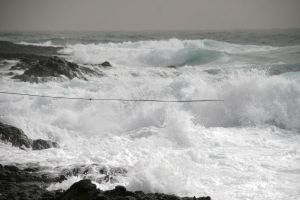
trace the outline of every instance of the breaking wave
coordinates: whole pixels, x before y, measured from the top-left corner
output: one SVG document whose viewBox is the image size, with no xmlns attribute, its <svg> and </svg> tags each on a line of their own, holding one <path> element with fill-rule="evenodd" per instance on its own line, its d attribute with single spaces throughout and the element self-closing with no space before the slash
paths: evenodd
<svg viewBox="0 0 300 200">
<path fill-rule="evenodd" d="M 177 66 L 192 65 L 201 65 L 216 61 L 228 54 L 238 54 L 264 51 L 277 49 L 274 47 L 263 47 L 251 45 L 237 45 L 210 40 L 187 40 L 169 39 L 171 40 L 151 41 L 127 42 L 119 43 L 115 43 L 83 44 L 69 45 L 64 49 L 59 52 L 71 55 L 72 59 L 76 62 L 82 63 L 95 64 L 103 62 L 103 60 L 109 60 L 117 64 L 123 65 L 146 66 L 158 66 L 163 67 L 173 65 Z"/>
<path fill-rule="evenodd" d="M 78 97 L 144 99 L 171 99 L 178 100 L 201 99 L 224 99 L 224 102 L 214 103 L 210 102 L 189 104 L 136 102 L 89 102 L 77 100 L 66 101 L 20 96 L 0 96 L 0 120 L 21 128 L 30 138 L 50 139 L 59 143 L 62 148 L 39 151 L 23 151 L 1 143 L 0 162 L 30 165 L 37 162 L 53 173 L 58 173 L 68 168 L 83 166 L 92 166 L 88 174 L 78 174 L 61 183 L 51 185 L 49 189 L 67 188 L 75 181 L 87 177 L 96 182 L 100 188 L 105 189 L 121 184 L 133 190 L 173 193 L 179 195 L 210 195 L 214 199 L 284 199 L 293 196 L 296 200 L 300 195 L 296 187 L 299 176 L 300 106 L 300 85 L 298 47 L 275 47 L 232 44 L 210 40 L 187 40 L 169 39 L 171 40 L 68 45 L 60 51 L 69 59 L 82 64 L 97 64 L 107 60 L 112 63 L 112 68 L 101 68 L 104 77 L 92 77 L 87 81 L 75 79 L 68 81 L 51 81 L 33 84 L 15 81 L 6 76 L 0 77 L 0 90 L 61 96 Z M 102 166 L 112 169 L 125 169 L 124 173 L 116 174 L 113 182 L 101 182 L 103 174 L 97 173 Z M 170 65 L 183 66 L 175 69 L 165 67 Z"/>
</svg>

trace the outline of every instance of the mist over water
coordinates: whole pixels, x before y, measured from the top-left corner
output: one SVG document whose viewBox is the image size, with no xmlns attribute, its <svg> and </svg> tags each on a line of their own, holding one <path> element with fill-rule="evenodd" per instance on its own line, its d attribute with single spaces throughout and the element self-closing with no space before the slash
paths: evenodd
<svg viewBox="0 0 300 200">
<path fill-rule="evenodd" d="M 299 145 L 300 141 L 300 45 L 289 41 L 298 41 L 300 35 L 288 32 L 280 39 L 272 33 L 261 36 L 261 41 L 271 41 L 267 44 L 250 42 L 240 37 L 240 42 L 227 41 L 232 37 L 228 32 L 227 39 L 203 38 L 196 34 L 177 37 L 167 37 L 162 34 L 141 36 L 137 34 L 132 39 L 106 37 L 107 41 L 96 36 L 84 38 L 75 34 L 58 39 L 43 35 L 33 40 L 32 36 L 8 35 L 4 36 L 17 43 L 64 47 L 59 52 L 71 61 L 89 66 L 108 61 L 112 64 L 112 68 L 102 69 L 104 77 L 90 77 L 88 81 L 75 79 L 68 81 L 55 80 L 34 84 L 15 81 L 4 75 L 7 69 L 1 67 L 0 90 L 27 93 L 74 97 L 183 100 L 200 99 L 221 99 L 225 102 L 181 103 L 128 102 L 101 102 L 73 100 L 58 100 L 19 96 L 0 95 L 0 120 L 20 128 L 31 138 L 51 139 L 58 142 L 62 148 L 39 151 L 25 151 L 0 143 L 0 162 L 4 164 L 16 163 L 22 166 L 40 165 L 47 171 L 58 173 L 64 169 L 84 165 L 94 168 L 86 175 L 96 182 L 101 189 L 107 189 L 122 184 L 133 190 L 172 193 L 179 195 L 200 196 L 209 195 L 214 199 L 299 199 L 300 157 Z M 128 172 L 115 175 L 116 182 L 98 182 L 102 175 L 97 172 L 103 166 L 110 168 L 123 168 Z M 74 182 L 84 177 L 82 173 L 58 184 L 52 185 L 48 189 L 67 188 Z M 256 39 L 248 37 L 250 41 Z"/>
</svg>

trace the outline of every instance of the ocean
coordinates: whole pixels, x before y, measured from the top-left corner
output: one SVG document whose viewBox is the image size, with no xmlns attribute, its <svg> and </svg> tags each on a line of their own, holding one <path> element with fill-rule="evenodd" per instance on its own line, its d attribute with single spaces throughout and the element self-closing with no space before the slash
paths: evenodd
<svg viewBox="0 0 300 200">
<path fill-rule="evenodd" d="M 0 121 L 10 124 L 22 129 L 29 137 L 35 139 L 39 138 L 56 141 L 61 147 L 37 151 L 19 149 L 0 141 L 0 163 L 21 166 L 39 166 L 43 171 L 58 174 L 64 170 L 82 166 L 90 168 L 87 172 L 77 173 L 61 183 L 56 183 L 49 186 L 49 190 L 66 189 L 73 183 L 86 177 L 94 181 L 100 189 L 110 189 L 117 185 L 123 185 L 132 190 L 141 190 L 147 192 L 162 192 L 185 196 L 210 196 L 215 200 L 264 200 L 285 199 L 300 200 L 300 29 L 289 30 L 245 31 L 131 32 L 1 32 L 0 39 L 25 45 L 62 47 L 58 53 L 65 58 L 80 65 L 93 66 L 108 61 L 112 64 L 111 68 L 102 69 L 103 76 L 99 77 L 92 76 L 85 80 L 75 78 L 71 80 L 52 80 L 36 83 L 23 82 L 13 79 L 6 75 L 5 69 L 0 68 L 0 91 L 71 97 L 97 98 L 151 99 L 172 100 L 219 99 L 223 102 L 190 102 L 186 103 L 162 102 L 143 102 L 91 101 L 55 99 L 0 94 Z M 103 175 L 98 171 L 103 168 L 118 170 L 111 174 L 112 180 L 103 181 Z M 10 60 L 8 64 L 13 65 L 18 61 Z"/>
</svg>

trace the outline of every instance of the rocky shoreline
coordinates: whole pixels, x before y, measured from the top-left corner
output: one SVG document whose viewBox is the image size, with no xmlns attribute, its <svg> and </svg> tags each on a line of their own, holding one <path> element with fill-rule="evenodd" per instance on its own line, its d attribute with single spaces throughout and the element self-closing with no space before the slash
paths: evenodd
<svg viewBox="0 0 300 200">
<path fill-rule="evenodd" d="M 56 175 L 43 172 L 40 166 L 25 167 L 17 164 L 13 165 L 4 165 L 0 162 L 0 200 L 96 200 L 210 200 L 210 197 L 183 197 L 183 198 L 172 195 L 156 193 L 145 193 L 141 191 L 132 192 L 128 191 L 122 186 L 117 186 L 114 190 L 104 191 L 97 189 L 95 184 L 93 184 L 88 175 L 93 172 L 93 168 L 97 168 L 95 172 L 102 176 L 95 181 L 98 183 L 117 183 L 116 176 L 127 174 L 127 170 L 122 168 L 106 168 L 95 164 L 91 166 L 77 166 L 73 168 L 62 169 L 61 172 Z M 101 64 L 89 67 L 68 61 L 57 53 L 60 47 L 40 47 L 28 45 L 20 45 L 4 41 L 0 41 L 0 67 L 7 65 L 7 60 L 17 60 L 17 63 L 9 68 L 9 76 L 20 81 L 31 82 L 35 82 L 46 81 L 52 78 L 63 78 L 70 79 L 77 78 L 87 80 L 87 76 L 103 76 L 102 69 L 113 67 L 110 63 L 106 61 Z M 60 148 L 59 144 L 55 141 L 40 139 L 34 139 L 30 138 L 19 128 L 0 122 L 0 142 L 10 144 L 23 150 L 34 150 L 36 151 L 51 148 Z M 47 190 L 50 184 L 59 183 L 73 176 L 79 176 L 82 180 L 73 184 L 68 190 L 64 191 L 60 190 L 52 191 Z"/>
<path fill-rule="evenodd" d="M 210 197 L 178 197 L 178 196 L 160 193 L 145 193 L 141 191 L 137 191 L 133 192 L 127 191 L 125 187 L 121 186 L 116 186 L 114 190 L 103 191 L 96 188 L 96 185 L 91 182 L 91 180 L 87 179 L 82 180 L 75 183 L 66 191 L 59 190 L 53 191 L 49 191 L 45 188 L 51 183 L 60 182 L 66 179 L 63 176 L 52 178 L 45 176 L 40 176 L 34 168 L 19 169 L 17 166 L 2 166 L 0 163 L 0 200 L 41 200 L 39 199 L 46 200 L 210 200 Z"/>
<path fill-rule="evenodd" d="M 89 166 L 83 166 L 68 170 L 64 170 L 60 175 L 54 175 L 41 172 L 39 167 L 32 167 L 22 168 L 12 165 L 0 165 L 0 200 L 51 200 L 210 200 L 210 197 L 185 197 L 181 198 L 174 195 L 155 193 L 145 193 L 141 191 L 131 192 L 127 191 L 125 187 L 121 186 L 117 186 L 114 190 L 104 191 L 99 190 L 86 176 L 82 176 L 83 180 L 75 183 L 66 191 L 59 190 L 53 191 L 48 191 L 47 188 L 51 183 L 60 183 L 68 179 L 69 176 L 75 176 L 89 173 Z M 1 142 L 10 143 L 14 146 L 21 149 L 30 148 L 33 150 L 40 150 L 54 147 L 59 149 L 59 145 L 55 142 L 40 139 L 32 140 L 26 136 L 22 130 L 13 126 L 0 122 L 0 138 Z M 118 174 L 126 174 L 126 169 L 117 168 L 113 168 L 109 170 L 104 168 L 100 168 L 98 173 L 104 175 L 102 180 L 98 180 L 101 182 L 110 182 L 114 181 L 114 176 Z"/>
<path fill-rule="evenodd" d="M 60 78 L 70 80 L 74 78 L 85 80 L 92 76 L 96 77 L 100 77 L 105 74 L 101 71 L 105 68 L 109 68 L 113 66 L 107 61 L 105 61 L 101 64 L 93 66 L 88 66 L 81 64 L 77 64 L 73 62 L 66 60 L 63 55 L 57 52 L 62 48 L 58 47 L 43 47 L 37 46 L 16 44 L 6 41 L 0 41 L 0 68 L 8 60 L 14 60 L 18 61 L 15 65 L 11 66 L 7 75 L 11 76 L 11 78 L 19 80 L 25 82 L 29 82 L 33 83 L 44 82 L 52 79 L 53 78 Z"/>
</svg>

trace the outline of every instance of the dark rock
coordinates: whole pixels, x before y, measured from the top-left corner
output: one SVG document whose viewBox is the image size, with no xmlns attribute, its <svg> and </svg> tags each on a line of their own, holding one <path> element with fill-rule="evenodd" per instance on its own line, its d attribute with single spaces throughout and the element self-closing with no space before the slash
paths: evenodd
<svg viewBox="0 0 300 200">
<path fill-rule="evenodd" d="M 29 168 L 25 168 L 24 171 L 27 172 L 36 172 L 40 169 L 37 167 L 27 167 Z"/>
<path fill-rule="evenodd" d="M 68 78 L 68 79 L 72 79 L 76 77 L 81 79 L 85 79 L 85 78 L 82 74 L 78 65 L 74 63 L 66 61 L 65 59 L 57 57 L 58 56 L 52 56 L 54 57 L 49 57 L 41 59 L 35 62 L 30 61 L 30 63 L 24 63 L 24 59 L 21 64 L 17 64 L 22 66 L 20 67 L 16 66 L 11 69 L 20 68 L 27 68 L 22 75 L 17 75 L 13 77 L 13 78 L 29 82 L 38 82 L 44 78 L 55 77 L 60 77 L 64 76 Z"/>
<path fill-rule="evenodd" d="M 17 64 L 11 67 L 10 70 L 24 70 L 24 73 L 20 75 L 14 75 L 12 78 L 20 80 L 26 82 L 35 82 L 35 83 L 47 81 L 54 77 L 59 78 L 65 77 L 69 79 L 77 78 L 87 80 L 86 76 L 103 76 L 103 73 L 98 69 L 93 69 L 89 67 L 80 65 L 80 66 L 75 63 L 67 61 L 66 59 L 57 56 L 57 50 L 62 49 L 55 47 L 43 47 L 27 45 L 20 45 L 5 41 L 0 41 L 0 59 L 9 59 L 20 60 Z M 104 62 L 102 67 L 107 67 L 111 66 L 109 62 Z"/>
<path fill-rule="evenodd" d="M 177 67 L 173 65 L 171 65 L 166 67 L 170 68 L 175 69 L 177 68 Z"/>
<path fill-rule="evenodd" d="M 60 146 L 55 142 L 53 142 L 48 140 L 36 139 L 38 140 L 34 140 L 32 144 L 32 149 L 35 150 L 39 150 L 51 148 L 57 148 Z"/>
<path fill-rule="evenodd" d="M 14 172 L 18 172 L 20 170 L 15 166 L 11 165 L 7 165 L 3 167 L 5 168 L 3 169 Z"/>
<path fill-rule="evenodd" d="M 114 190 L 102 191 L 96 188 L 96 185 L 89 180 L 82 180 L 73 184 L 68 190 L 64 192 L 59 190 L 57 191 L 47 191 L 46 189 L 49 184 L 57 181 L 61 177 L 54 178 L 50 178 L 51 176 L 45 174 L 41 175 L 34 170 L 25 170 L 19 169 L 14 166 L 2 166 L 0 163 L 0 200 L 13 199 L 36 200 L 40 199 L 47 200 L 210 200 L 210 197 L 185 197 L 181 198 L 177 196 L 173 195 L 169 195 L 160 193 L 146 193 L 139 191 L 133 192 L 127 191 L 124 186 L 116 186 Z M 32 171 L 34 172 L 27 172 Z"/>
<path fill-rule="evenodd" d="M 40 176 L 39 173 L 31 172 L 17 168 L 16 166 L 4 166 L 0 165 L 0 200 L 13 199 L 35 200 L 42 199 L 49 200 L 53 200 L 58 198 L 61 192 L 55 191 L 47 191 L 46 188 L 49 183 L 56 182 L 57 178 L 48 178 Z"/>
<path fill-rule="evenodd" d="M 101 66 L 106 67 L 112 67 L 112 65 L 107 61 L 106 61 L 102 63 Z"/>
<path fill-rule="evenodd" d="M 13 72 L 9 72 L 5 74 L 8 76 L 12 76 L 16 74 Z"/>
<path fill-rule="evenodd" d="M 89 180 L 82 180 L 80 181 L 75 183 L 65 192 L 61 198 L 61 200 L 96 200 L 98 195 L 100 192 L 101 191 L 96 188 L 96 185 L 92 184 L 93 183 Z"/>
<path fill-rule="evenodd" d="M 115 189 L 116 194 L 121 195 L 127 194 L 126 193 L 126 188 L 123 186 L 116 186 Z"/>
<path fill-rule="evenodd" d="M 23 131 L 20 129 L 10 125 L 4 124 L 0 121 L 0 140 L 11 143 L 14 146 L 18 147 L 22 149 L 25 147 L 26 148 L 31 148 L 34 150 L 39 150 L 51 148 L 57 148 L 59 147 L 58 143 L 47 140 L 38 139 L 33 141 L 25 135 Z"/>
<path fill-rule="evenodd" d="M 16 146 L 21 148 L 26 147 L 26 148 L 30 148 L 32 144 L 32 141 L 26 136 L 22 130 L 17 128 L 0 122 L 0 140 L 4 141 L 5 142 L 9 142 L 14 146 Z"/>
</svg>

